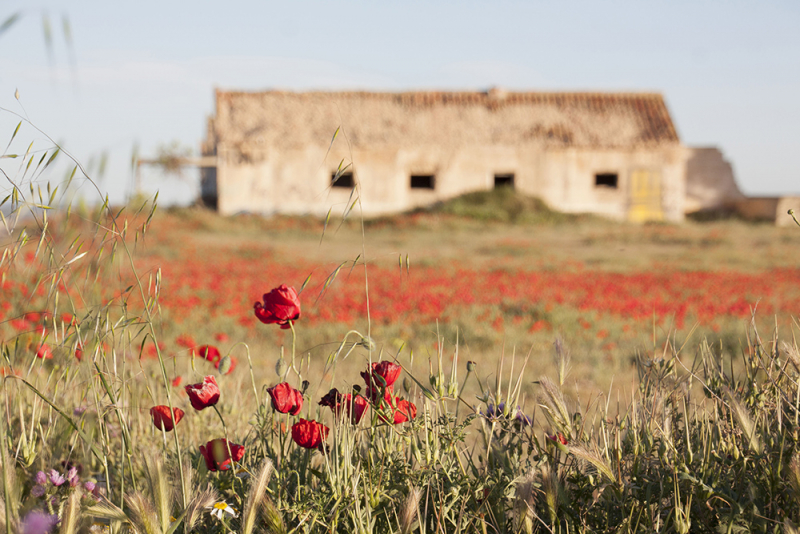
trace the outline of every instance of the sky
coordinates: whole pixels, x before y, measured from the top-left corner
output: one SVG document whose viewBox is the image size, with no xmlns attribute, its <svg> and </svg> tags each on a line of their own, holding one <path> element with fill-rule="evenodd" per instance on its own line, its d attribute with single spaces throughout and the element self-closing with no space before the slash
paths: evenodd
<svg viewBox="0 0 800 534">
<path fill-rule="evenodd" d="M 130 161 L 135 147 L 143 157 L 155 156 L 160 146 L 177 142 L 198 154 L 208 116 L 214 113 L 214 88 L 248 90 L 478 90 L 498 86 L 513 90 L 657 91 L 664 95 L 681 140 L 688 146 L 718 146 L 732 165 L 741 190 L 752 196 L 800 193 L 800 8 L 800 2 L 680 1 L 457 1 L 281 1 L 172 2 L 141 0 L 134 2 L 31 0 L 0 3 L 0 22 L 18 12 L 18 20 L 0 35 L 0 109 L 0 143 L 11 136 L 21 115 L 61 145 L 90 170 L 100 189 L 114 201 L 124 200 L 134 187 Z M 198 194 L 198 172 L 188 169 L 178 178 L 145 168 L 140 179 L 146 192 L 160 191 L 160 203 L 188 203 Z M 14 141 L 24 151 L 31 139 L 44 148 L 50 141 L 26 124 Z M 91 187 L 83 187 L 81 195 L 99 197 Z M 101 154 L 107 154 L 105 173 L 100 173 Z M 44 32 L 46 19 L 51 29 L 49 41 Z M 65 35 L 63 20 L 69 23 L 69 36 Z"/>
</svg>

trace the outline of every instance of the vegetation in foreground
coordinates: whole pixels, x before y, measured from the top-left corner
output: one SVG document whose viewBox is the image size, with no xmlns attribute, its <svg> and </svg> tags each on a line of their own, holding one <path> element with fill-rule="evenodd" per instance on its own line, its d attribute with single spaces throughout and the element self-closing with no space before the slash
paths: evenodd
<svg viewBox="0 0 800 534">
<path fill-rule="evenodd" d="M 165 278 L 158 268 L 138 275 L 134 248 L 149 233 L 153 205 L 127 218 L 109 210 L 96 213 L 94 234 L 64 218 L 42 215 L 37 228 L 22 226 L 4 250 L 3 281 L 8 334 L 4 339 L 3 521 L 8 532 L 128 531 L 137 532 L 562 532 L 791 530 L 800 519 L 800 457 L 796 456 L 800 355 L 794 343 L 781 343 L 777 333 L 764 343 L 754 326 L 737 362 L 705 342 L 692 351 L 665 341 L 658 351 L 641 353 L 636 361 L 638 379 L 629 398 L 569 398 L 570 358 L 562 343 L 523 357 L 509 352 L 493 370 L 481 361 L 462 362 L 460 345 L 439 339 L 439 349 L 423 361 L 410 350 L 382 351 L 368 332 L 348 331 L 319 355 L 298 348 L 297 340 L 304 327 L 306 290 L 284 285 L 268 288 L 247 314 L 258 329 L 275 329 L 289 335 L 284 346 L 253 353 L 246 338 L 223 352 L 213 344 L 199 346 L 190 336 L 211 336 L 208 322 L 183 325 L 185 352 L 167 357 L 161 343 Z M 553 376 L 530 376 L 531 359 L 549 358 L 554 355 Z M 522 400 L 525 383 L 533 383 L 535 402 Z M 359 362 L 360 377 L 347 370 L 346 361 Z M 33 327 L 21 332 L 13 320 Z M 217 342 L 229 341 L 218 331 Z"/>
<path fill-rule="evenodd" d="M 319 285 L 277 277 L 268 257 L 252 256 L 259 293 L 244 303 L 224 284 L 243 275 L 229 268 L 198 282 L 187 276 L 188 292 L 170 285 L 171 274 L 158 255 L 141 248 L 152 234 L 155 206 L 147 203 L 130 213 L 105 206 L 80 218 L 40 208 L 55 201 L 56 192 L 41 192 L 27 224 L 14 223 L 14 215 L 32 204 L 20 187 L 12 193 L 1 269 L 3 321 L 2 355 L 4 414 L 0 436 L 3 497 L 0 526 L 8 532 L 483 532 L 793 532 L 800 519 L 800 458 L 797 451 L 800 350 L 777 329 L 763 342 L 753 316 L 739 350 L 698 340 L 689 346 L 666 334 L 632 358 L 636 377 L 625 394 L 600 395 L 570 385 L 575 362 L 561 340 L 521 355 L 510 347 L 494 362 L 465 355 L 460 330 L 443 328 L 428 351 L 408 348 L 417 340 L 387 342 L 384 333 L 399 319 L 373 309 L 364 317 L 324 318 L 314 303 L 352 288 L 336 282 L 350 275 L 370 297 L 382 278 L 398 273 L 357 259 L 327 271 Z M 580 308 L 578 317 L 622 314 L 608 309 L 616 295 Z M 309 346 L 304 331 L 340 328 L 339 335 Z M 235 324 L 206 312 L 231 302 L 238 318 Z M 490 301 L 502 285 L 481 283 L 481 296 Z M 179 248 L 171 251 L 178 263 L 200 264 Z M 400 270 L 407 278 L 418 268 L 401 255 Z M 717 301 L 728 299 L 725 285 L 712 292 Z M 201 267 L 225 261 L 220 252 Z M 726 320 L 744 321 L 738 307 Z M 678 298 L 665 289 L 665 307 Z M 549 373 L 541 373 L 542 361 L 552 359 Z"/>
</svg>

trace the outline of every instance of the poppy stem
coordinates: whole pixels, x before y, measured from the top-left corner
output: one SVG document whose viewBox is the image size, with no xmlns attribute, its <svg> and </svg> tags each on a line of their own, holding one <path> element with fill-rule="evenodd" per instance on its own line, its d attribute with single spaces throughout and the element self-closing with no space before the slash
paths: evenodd
<svg viewBox="0 0 800 534">
<path fill-rule="evenodd" d="M 212 405 L 212 407 L 217 414 L 222 424 L 224 432 L 225 439 L 227 440 L 228 438 L 228 434 L 227 427 L 223 418 L 220 411 L 219 410 L 216 405 Z"/>
<path fill-rule="evenodd" d="M 455 416 L 457 422 L 458 420 L 458 416 L 460 404 L 459 400 L 468 380 L 470 375 L 472 372 L 470 368 L 468 367 L 466 376 L 459 391 L 457 392 L 456 407 Z"/>
<path fill-rule="evenodd" d="M 296 361 L 296 331 L 293 323 L 290 319 L 289 324 L 292 334 L 292 368 L 299 378 L 302 379 L 301 373 L 297 370 L 295 359 Z"/>
</svg>

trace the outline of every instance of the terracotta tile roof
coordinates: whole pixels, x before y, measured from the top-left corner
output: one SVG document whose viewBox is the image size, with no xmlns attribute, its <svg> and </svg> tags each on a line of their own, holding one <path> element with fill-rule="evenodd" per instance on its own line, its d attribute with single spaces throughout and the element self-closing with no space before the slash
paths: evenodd
<svg viewBox="0 0 800 534">
<path fill-rule="evenodd" d="M 296 92 L 276 91 L 254 92 L 217 91 L 217 112 L 213 127 L 216 141 L 240 146 L 255 143 L 273 146 L 301 146 L 309 144 L 327 144 L 335 128 L 342 126 L 354 146 L 417 145 L 437 144 L 451 146 L 535 144 L 562 147 L 618 148 L 680 143 L 662 95 L 654 93 L 508 92 L 498 89 L 485 92 L 446 92 L 442 91 L 390 92 Z"/>
</svg>

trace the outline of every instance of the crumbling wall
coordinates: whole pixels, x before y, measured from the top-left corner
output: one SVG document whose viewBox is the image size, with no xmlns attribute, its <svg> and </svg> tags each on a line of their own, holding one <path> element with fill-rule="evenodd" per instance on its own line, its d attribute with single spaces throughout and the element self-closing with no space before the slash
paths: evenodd
<svg viewBox="0 0 800 534">
<path fill-rule="evenodd" d="M 745 197 L 739 189 L 735 180 L 732 167 L 728 161 L 724 159 L 722 152 L 717 147 L 693 147 L 688 149 L 688 156 L 686 170 L 686 201 L 685 208 L 687 213 L 732 209 Z"/>
</svg>

